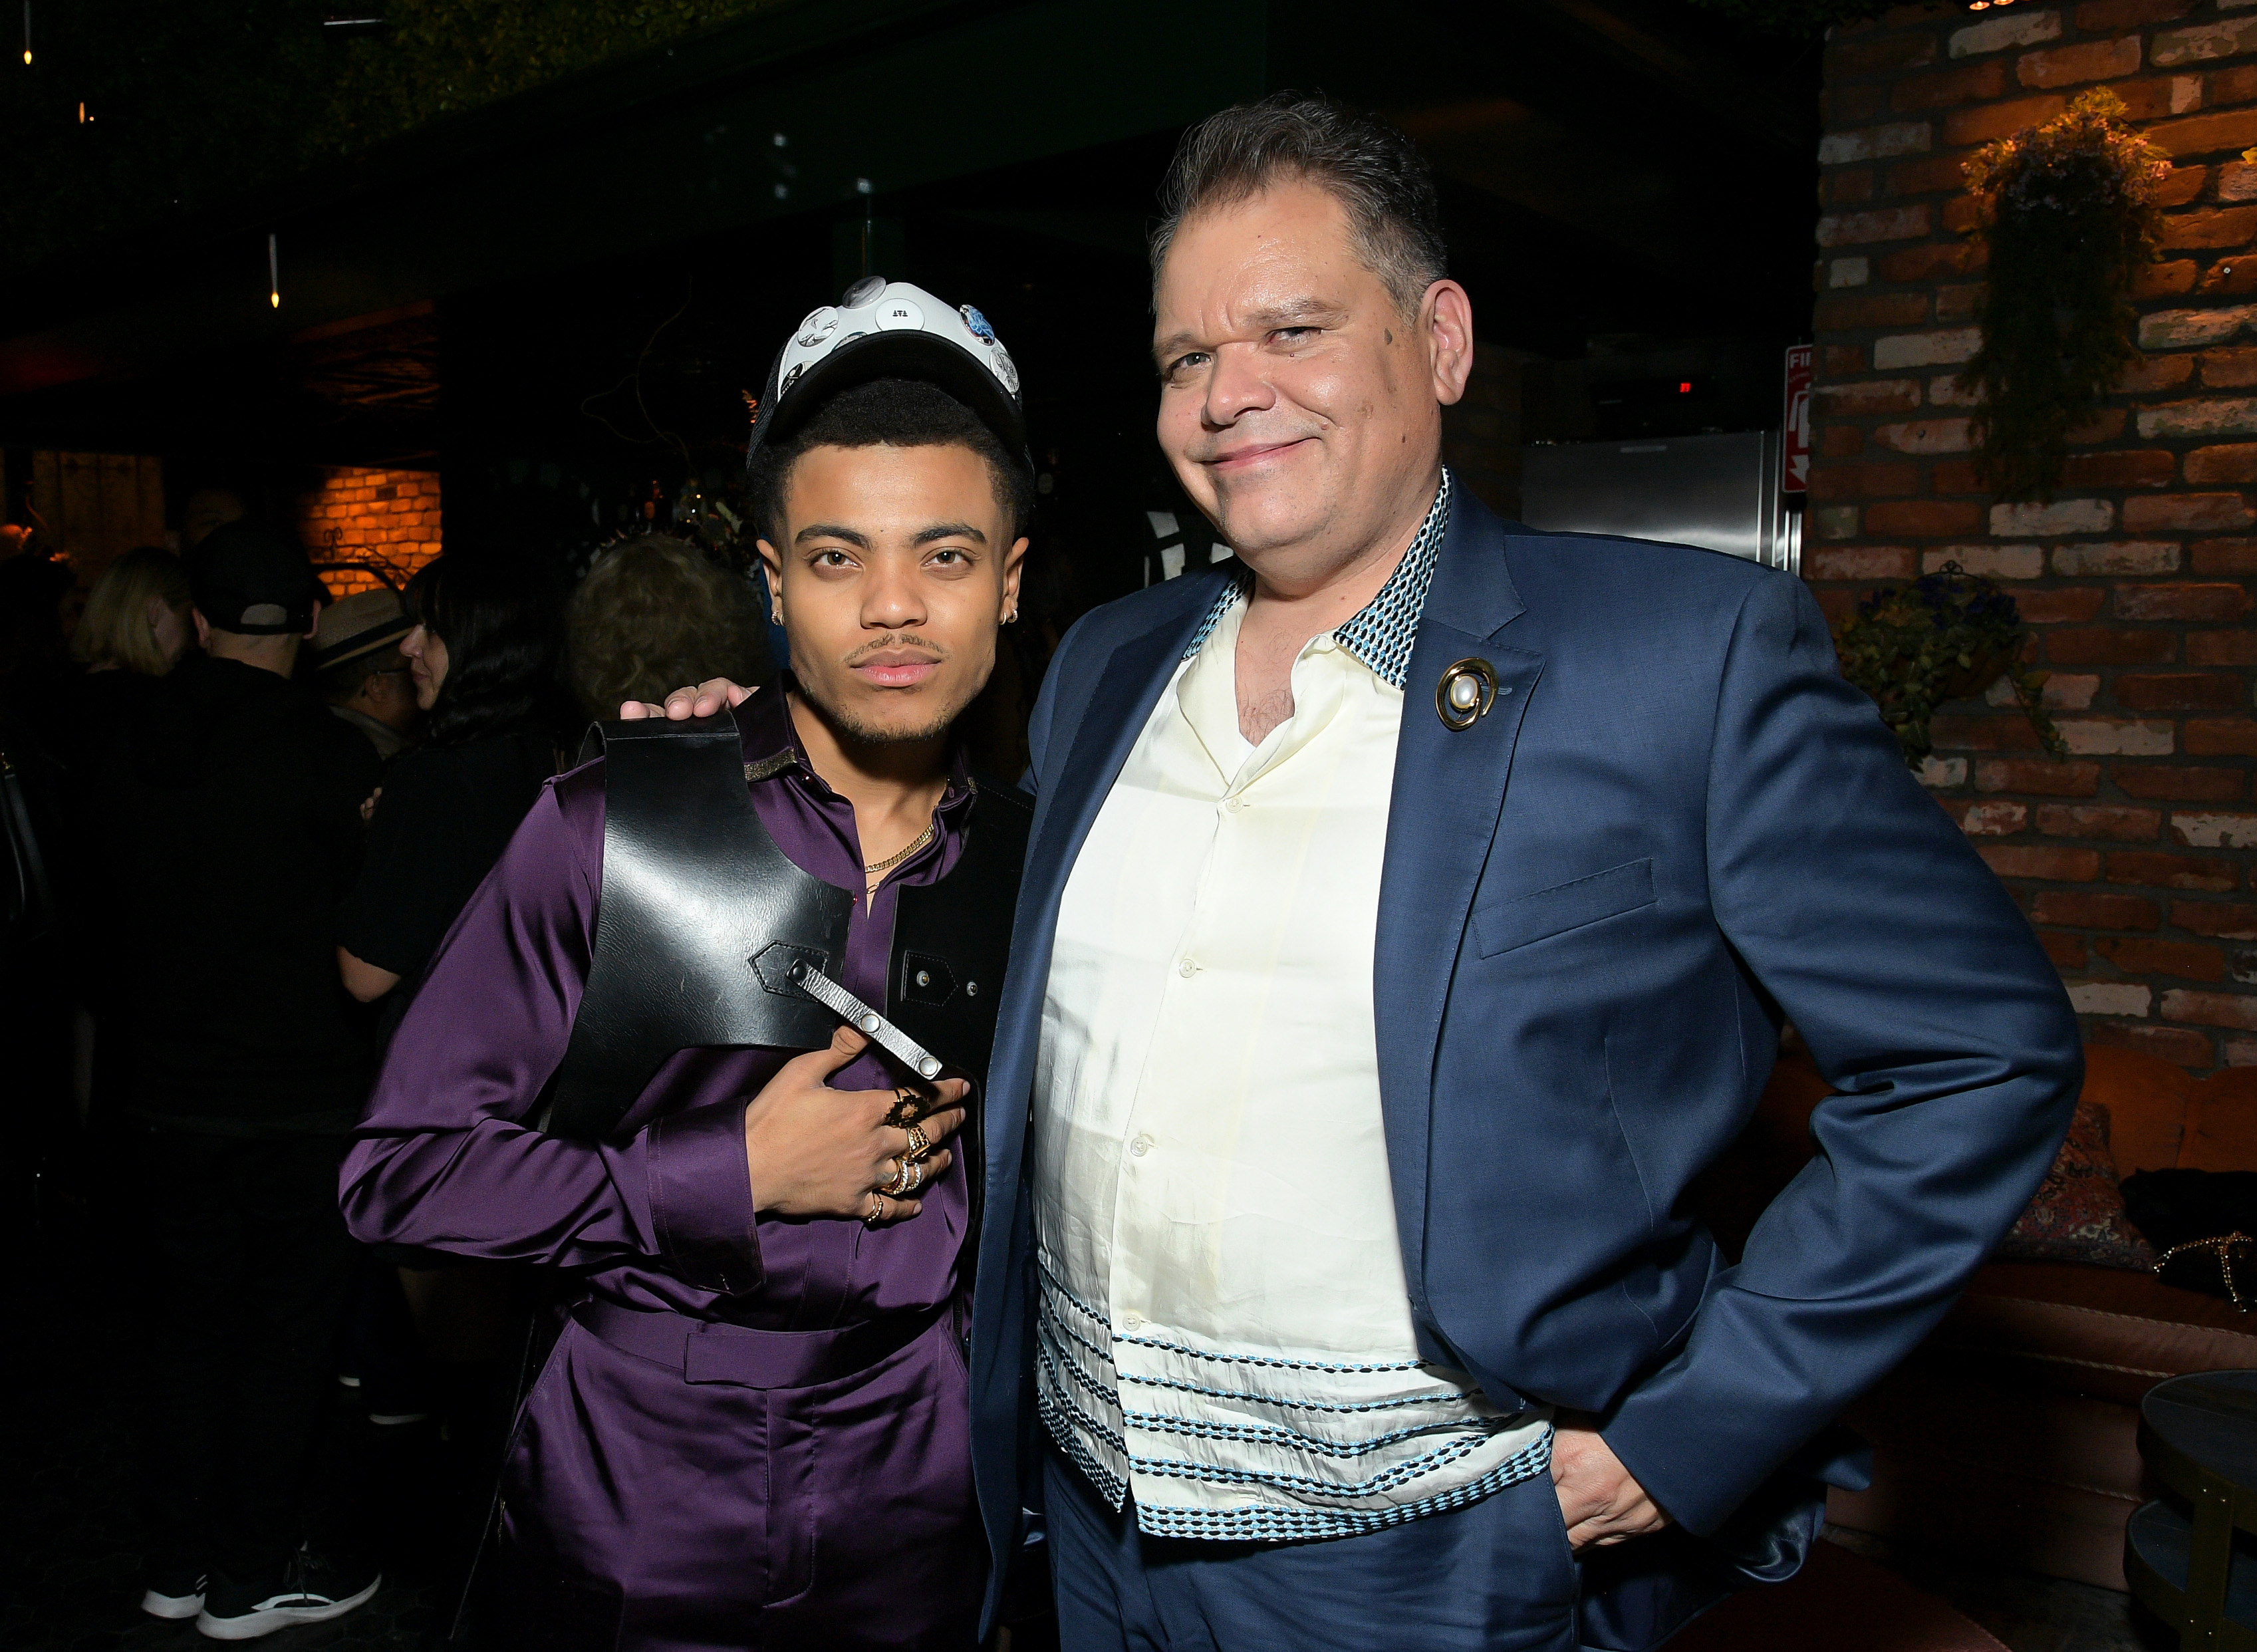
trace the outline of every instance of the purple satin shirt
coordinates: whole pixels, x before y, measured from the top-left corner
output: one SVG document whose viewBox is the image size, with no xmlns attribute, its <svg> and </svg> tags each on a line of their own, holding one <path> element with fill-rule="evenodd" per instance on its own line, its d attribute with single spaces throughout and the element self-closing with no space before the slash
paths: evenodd
<svg viewBox="0 0 2257 1652">
<path fill-rule="evenodd" d="M 873 1231 L 858 1221 L 757 1216 L 742 1125 L 747 1102 L 796 1051 L 685 1049 L 662 1065 L 609 1144 L 542 1135 L 522 1124 L 562 1057 L 590 963 L 602 874 L 605 767 L 599 759 L 552 781 L 443 942 L 393 1042 L 342 1173 L 343 1210 L 356 1238 L 569 1269 L 575 1313 L 522 1410 L 504 1478 L 507 1527 L 543 1645 L 669 1648 L 968 1647 L 986 1566 L 971 1485 L 963 1351 L 953 1312 L 865 1371 L 802 1387 L 753 1387 L 662 1362 L 592 1331 L 605 1303 L 777 1332 L 813 1334 L 944 1310 L 957 1297 L 969 1213 L 961 1159 L 923 1191 L 921 1215 Z M 783 692 L 764 692 L 739 713 L 754 808 L 782 850 L 805 871 L 855 894 L 841 982 L 867 1003 L 883 1004 L 898 887 L 935 882 L 953 867 L 976 794 L 959 755 L 936 817 L 937 840 L 895 871 L 866 904 L 853 810 L 807 766 Z M 831 1079 L 838 1088 L 886 1088 L 906 1078 L 873 1048 Z"/>
</svg>

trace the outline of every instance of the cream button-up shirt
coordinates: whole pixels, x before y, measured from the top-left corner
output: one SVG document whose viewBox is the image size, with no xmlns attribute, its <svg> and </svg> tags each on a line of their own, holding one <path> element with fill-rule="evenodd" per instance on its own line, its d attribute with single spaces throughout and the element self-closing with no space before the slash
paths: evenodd
<svg viewBox="0 0 2257 1652">
<path fill-rule="evenodd" d="M 1548 1466 L 1549 1417 L 1500 1414 L 1464 1373 L 1419 1361 L 1406 1295 L 1383 1131 L 1371 988 L 1378 897 L 1408 649 L 1447 517 L 1447 476 L 1424 529 L 1382 596 L 1348 626 L 1310 640 L 1291 669 L 1294 715 L 1254 747 L 1238 731 L 1234 656 L 1244 599 L 1230 592 L 1157 704 L 1079 855 L 1062 901 L 1045 1001 L 1036 1085 L 1038 1406 L 1051 1436 L 1115 1507 L 1132 1491 L 1141 1528 L 1154 1534 L 1232 1539 L 1318 1537 L 1364 1530 L 1461 1505 Z"/>
</svg>

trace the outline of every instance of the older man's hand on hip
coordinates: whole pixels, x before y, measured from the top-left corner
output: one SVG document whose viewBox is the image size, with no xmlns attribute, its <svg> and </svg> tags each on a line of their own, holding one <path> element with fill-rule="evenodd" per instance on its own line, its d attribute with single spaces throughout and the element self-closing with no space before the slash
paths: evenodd
<svg viewBox="0 0 2257 1652">
<path fill-rule="evenodd" d="M 1555 1424 L 1550 1471 L 1572 1548 L 1579 1551 L 1588 1546 L 1610 1546 L 1659 1530 L 1671 1520 L 1614 1454 L 1595 1429 L 1563 1413 Z"/>
</svg>

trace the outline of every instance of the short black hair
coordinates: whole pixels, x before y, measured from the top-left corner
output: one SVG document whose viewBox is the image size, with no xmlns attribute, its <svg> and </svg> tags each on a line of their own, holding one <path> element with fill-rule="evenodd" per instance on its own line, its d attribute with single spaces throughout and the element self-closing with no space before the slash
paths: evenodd
<svg viewBox="0 0 2257 1652">
<path fill-rule="evenodd" d="M 1432 169 L 1407 134 L 1379 117 L 1349 109 L 1325 96 L 1287 91 L 1220 111 L 1185 132 L 1162 186 L 1162 217 L 1151 235 L 1150 250 L 1155 293 L 1166 254 L 1183 222 L 1200 211 L 1235 205 L 1282 181 L 1306 181 L 1333 195 L 1347 211 L 1363 262 L 1386 285 L 1404 316 L 1413 316 L 1427 287 L 1447 274 L 1447 246 Z"/>
<path fill-rule="evenodd" d="M 793 469 L 803 453 L 823 445 L 846 448 L 961 445 L 980 456 L 990 470 L 996 500 L 1009 519 L 1014 540 L 1028 534 L 1034 509 L 1035 486 L 1023 457 L 1011 455 L 998 435 L 968 407 L 931 383 L 888 377 L 856 385 L 839 392 L 811 414 L 786 441 L 764 443 L 751 458 L 747 476 L 755 526 L 760 536 L 781 549 L 784 505 Z"/>
</svg>

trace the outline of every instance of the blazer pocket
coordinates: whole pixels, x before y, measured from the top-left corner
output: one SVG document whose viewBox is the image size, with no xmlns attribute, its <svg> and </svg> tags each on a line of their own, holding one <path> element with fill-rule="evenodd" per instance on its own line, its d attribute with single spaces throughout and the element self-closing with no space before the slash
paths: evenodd
<svg viewBox="0 0 2257 1652">
<path fill-rule="evenodd" d="M 1652 862 L 1650 857 L 1478 909 L 1474 915 L 1479 955 L 1489 957 L 1655 903 Z"/>
</svg>

